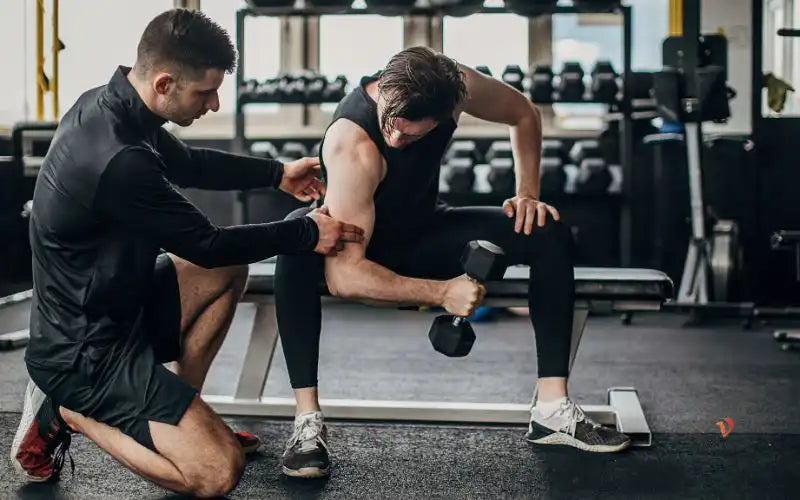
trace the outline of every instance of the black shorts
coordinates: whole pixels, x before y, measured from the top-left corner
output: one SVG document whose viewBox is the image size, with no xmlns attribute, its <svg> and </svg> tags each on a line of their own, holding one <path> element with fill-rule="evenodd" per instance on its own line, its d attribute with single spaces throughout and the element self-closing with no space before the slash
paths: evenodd
<svg viewBox="0 0 800 500">
<path fill-rule="evenodd" d="M 156 261 L 154 272 L 154 285 L 141 317 L 141 328 L 134 330 L 142 333 L 122 339 L 115 345 L 98 350 L 84 349 L 75 369 L 67 372 L 43 370 L 28 366 L 29 373 L 35 384 L 57 404 L 95 420 L 117 428 L 144 446 L 156 452 L 149 429 L 148 420 L 177 425 L 197 393 L 192 386 L 164 367 L 163 363 L 176 360 L 180 352 L 180 297 L 175 268 L 170 258 L 162 253 Z"/>
</svg>

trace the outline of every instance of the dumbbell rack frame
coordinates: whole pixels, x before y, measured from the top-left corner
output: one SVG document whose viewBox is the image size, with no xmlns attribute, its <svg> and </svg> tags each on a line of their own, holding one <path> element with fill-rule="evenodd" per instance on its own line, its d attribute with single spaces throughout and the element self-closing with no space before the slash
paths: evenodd
<svg viewBox="0 0 800 500">
<path fill-rule="evenodd" d="M 630 206 L 633 153 L 633 135 L 632 70 L 631 66 L 632 46 L 632 7 L 625 5 L 614 5 L 613 0 L 604 5 L 570 6 L 558 5 L 554 6 L 534 5 L 517 10 L 517 14 L 527 17 L 567 14 L 607 13 L 621 15 L 623 22 L 622 28 L 623 42 L 622 99 L 614 103 L 603 103 L 599 101 L 580 101 L 585 103 L 614 105 L 621 120 L 620 135 L 620 161 L 622 169 L 622 180 L 620 222 L 620 265 L 629 266 L 631 262 L 632 223 Z M 311 17 L 327 15 L 355 15 L 378 14 L 389 16 L 424 16 L 441 18 L 449 15 L 462 16 L 466 14 L 499 14 L 512 12 L 504 7 L 466 7 L 453 5 L 433 7 L 374 7 L 360 8 L 328 6 L 317 6 L 297 8 L 293 6 L 273 7 L 245 7 L 238 10 L 236 20 L 236 45 L 239 57 L 236 73 L 235 92 L 235 131 L 232 145 L 235 152 L 246 153 L 247 142 L 244 109 L 247 104 L 240 103 L 239 93 L 244 81 L 245 19 L 251 16 L 292 17 Z M 244 207 L 246 203 L 246 193 L 241 193 L 237 201 Z M 304 123 L 308 122 L 308 105 L 302 104 L 304 108 Z"/>
</svg>

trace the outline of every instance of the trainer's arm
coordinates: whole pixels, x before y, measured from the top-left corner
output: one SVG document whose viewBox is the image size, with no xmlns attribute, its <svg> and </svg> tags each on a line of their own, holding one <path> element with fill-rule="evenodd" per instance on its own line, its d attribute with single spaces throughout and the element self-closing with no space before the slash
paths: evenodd
<svg viewBox="0 0 800 500">
<path fill-rule="evenodd" d="M 123 230 L 144 235 L 162 248 L 205 268 L 251 263 L 283 253 L 300 253 L 314 250 L 319 236 L 318 228 L 310 217 L 271 223 L 220 227 L 215 225 L 168 182 L 155 155 L 146 149 L 132 148 L 120 153 L 112 160 L 102 175 L 98 184 L 93 207 L 111 223 Z"/>
<path fill-rule="evenodd" d="M 188 146 L 165 129 L 159 128 L 157 138 L 157 150 L 163 156 L 166 167 L 165 176 L 172 182 L 181 187 L 191 187 L 212 190 L 241 190 L 270 187 L 277 189 L 281 182 L 283 174 L 283 164 L 278 161 L 231 153 L 209 148 L 197 148 Z"/>
<path fill-rule="evenodd" d="M 356 245 L 347 244 L 336 256 L 325 258 L 325 272 L 328 288 L 333 295 L 366 302 L 439 305 L 443 302 L 444 282 L 404 277 L 366 258 L 365 251 L 373 232 L 375 213 L 373 197 L 383 175 L 383 161 L 377 149 L 360 128 L 348 121 L 340 119 L 327 131 L 322 153 L 327 171 L 328 186 L 325 203 L 332 217 L 364 228 L 365 243 Z"/>
<path fill-rule="evenodd" d="M 501 81 L 483 74 L 465 66 L 460 66 L 465 75 L 468 97 L 459 110 L 481 119 L 510 126 L 510 137 L 514 158 L 517 183 L 517 194 L 538 199 L 540 194 L 540 179 L 539 172 L 541 156 L 542 131 L 541 114 L 537 107 L 523 94 Z"/>
</svg>

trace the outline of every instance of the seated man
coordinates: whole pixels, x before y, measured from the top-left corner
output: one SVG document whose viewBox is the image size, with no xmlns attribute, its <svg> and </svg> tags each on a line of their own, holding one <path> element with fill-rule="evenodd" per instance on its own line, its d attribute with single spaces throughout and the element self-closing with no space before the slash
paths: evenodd
<svg viewBox="0 0 800 500">
<path fill-rule="evenodd" d="M 37 180 L 30 223 L 30 235 L 33 258 L 33 294 L 29 344 L 25 357 L 31 381 L 26 392 L 22 418 L 11 448 L 11 463 L 27 480 L 41 482 L 57 478 L 74 431 L 84 435 L 138 474 L 169 490 L 203 497 L 224 495 L 236 485 L 244 468 L 243 450 L 258 445 L 253 436 L 232 432 L 199 396 L 206 374 L 226 334 L 247 281 L 247 264 L 281 253 L 327 253 L 351 241 L 363 241 L 359 230 L 331 219 L 323 208 L 293 221 L 225 227 L 215 226 L 172 185 L 222 190 L 273 187 L 309 201 L 324 192 L 324 185 L 317 179 L 318 161 L 306 158 L 288 164 L 186 146 L 161 126 L 168 120 L 185 127 L 207 112 L 219 110 L 218 90 L 225 74 L 235 68 L 236 52 L 226 32 L 200 12 L 178 9 L 161 14 L 149 23 L 141 37 L 134 68 L 118 67 L 108 84 L 85 92 L 62 118 Z M 168 371 L 164 362 L 175 362 Z"/>
<path fill-rule="evenodd" d="M 340 103 L 322 143 L 320 158 L 328 182 L 325 202 L 332 216 L 364 228 L 368 246 L 348 246 L 334 256 L 279 256 L 276 271 L 276 300 L 278 327 L 296 401 L 295 429 L 282 458 L 282 471 L 288 475 L 307 477 L 326 475 L 329 468 L 328 443 L 317 391 L 321 307 L 316 284 L 324 278 L 332 295 L 372 303 L 411 303 L 441 306 L 454 315 L 468 316 L 480 301 L 484 290 L 461 273 L 459 256 L 468 241 L 486 239 L 504 248 L 509 263 L 530 265 L 529 305 L 536 336 L 539 393 L 531 412 L 528 440 L 540 444 L 564 444 L 591 451 L 619 451 L 630 445 L 628 437 L 590 421 L 567 395 L 568 364 L 574 301 L 574 279 L 570 229 L 559 221 L 558 211 L 539 200 L 539 167 L 542 136 L 540 112 L 521 92 L 426 48 L 409 48 L 394 56 L 380 73 L 366 78 Z M 438 200 L 440 163 L 462 113 L 509 126 L 516 168 L 517 192 L 500 207 L 448 207 Z"/>
</svg>

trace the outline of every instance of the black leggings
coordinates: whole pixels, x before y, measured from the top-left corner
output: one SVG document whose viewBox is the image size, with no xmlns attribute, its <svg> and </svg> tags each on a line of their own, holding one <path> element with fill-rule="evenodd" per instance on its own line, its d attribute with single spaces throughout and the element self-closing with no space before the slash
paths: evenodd
<svg viewBox="0 0 800 500">
<path fill-rule="evenodd" d="M 507 218 L 500 207 L 443 208 L 430 218 L 430 223 L 417 239 L 391 248 L 368 248 L 367 257 L 403 276 L 436 279 L 449 279 L 463 274 L 459 259 L 465 245 L 471 240 L 489 240 L 504 249 L 509 264 L 527 264 L 532 269 L 528 289 L 528 301 L 535 334 L 539 377 L 567 377 L 574 301 L 574 281 L 572 239 L 567 225 L 555 221 L 549 216 L 544 227 L 535 226 L 530 236 L 514 233 L 514 219 Z M 321 328 L 321 302 L 317 286 L 324 278 L 324 258 L 318 254 L 282 255 L 278 257 L 275 280 L 276 307 L 278 327 L 292 388 L 317 387 L 320 332 Z M 286 218 L 303 216 L 309 209 L 304 208 L 294 212 Z"/>
</svg>

